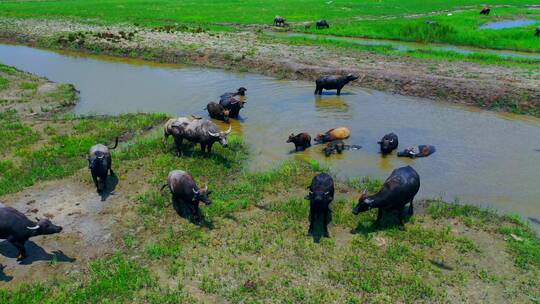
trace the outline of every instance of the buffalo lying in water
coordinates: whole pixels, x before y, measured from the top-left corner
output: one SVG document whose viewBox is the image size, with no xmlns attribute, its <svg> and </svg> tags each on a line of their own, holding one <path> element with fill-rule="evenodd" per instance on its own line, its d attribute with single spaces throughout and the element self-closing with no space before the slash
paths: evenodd
<svg viewBox="0 0 540 304">
<path fill-rule="evenodd" d="M 331 176 L 326 173 L 321 173 L 313 178 L 310 186 L 309 187 L 309 193 L 305 198 L 310 201 L 310 206 L 309 221 L 310 221 L 308 233 L 313 235 L 314 229 L 315 218 L 319 218 L 322 217 L 324 229 L 324 236 L 329 238 L 328 225 L 331 220 L 331 210 L 329 206 L 334 198 L 334 182 Z"/>
<path fill-rule="evenodd" d="M 181 123 L 172 123 L 170 127 L 174 130 L 172 133 L 177 151 L 179 155 L 183 155 L 182 144 L 184 139 L 196 144 L 199 143 L 201 147 L 201 151 L 210 155 L 212 147 L 215 142 L 219 142 L 222 146 L 226 147 L 228 146 L 227 137 L 231 131 L 231 127 L 226 131 L 222 131 L 211 121 L 204 119 L 197 119 L 191 120 L 184 118 L 180 118 Z"/>
<path fill-rule="evenodd" d="M 243 98 L 247 89 L 241 86 L 236 92 L 229 92 L 224 94 L 220 96 L 220 100 L 219 104 L 229 111 L 229 117 L 231 118 L 238 119 L 240 110 L 243 108 L 246 102 Z M 237 98 L 238 95 L 241 98 Z"/>
<path fill-rule="evenodd" d="M 202 202 L 206 205 L 210 205 L 212 202 L 209 196 L 212 192 L 208 190 L 208 186 L 201 190 L 197 185 L 191 176 L 182 170 L 172 170 L 167 177 L 167 184 L 163 185 L 162 190 L 166 187 L 168 187 L 172 195 L 173 206 L 182 217 L 192 217 L 196 220 L 200 219 L 200 212 L 199 203 Z"/>
<path fill-rule="evenodd" d="M 295 147 L 295 151 L 304 150 L 309 147 L 311 146 L 311 137 L 309 134 L 305 133 L 300 133 L 296 135 L 295 136 L 293 132 L 291 135 L 290 133 L 288 140 L 285 142 L 290 143 L 294 143 Z"/>
<path fill-rule="evenodd" d="M 323 134 L 318 134 L 314 140 L 318 143 L 324 143 L 333 141 L 338 140 L 342 140 L 346 139 L 350 137 L 350 131 L 348 128 L 344 127 L 340 127 L 338 128 L 334 128 L 329 130 Z"/>
<path fill-rule="evenodd" d="M 322 76 L 316 80 L 316 85 L 315 94 L 322 95 L 323 89 L 328 90 L 337 90 L 337 95 L 340 95 L 342 89 L 346 84 L 359 78 L 359 77 L 355 75 L 350 74 L 346 76 L 328 75 Z"/>
<path fill-rule="evenodd" d="M 221 120 L 225 122 L 229 122 L 229 117 L 230 111 L 224 108 L 225 107 L 215 102 L 211 102 L 207 105 L 206 109 L 208 112 L 210 117 L 216 119 Z"/>
<path fill-rule="evenodd" d="M 380 191 L 375 194 L 370 196 L 367 194 L 367 190 L 362 194 L 357 205 L 353 210 L 353 214 L 358 214 L 375 208 L 378 209 L 377 219 L 374 225 L 378 226 L 381 220 L 383 211 L 388 211 L 397 210 L 399 221 L 401 228 L 404 228 L 403 215 L 404 205 L 409 204 L 409 214 L 413 215 L 413 200 L 420 188 L 420 179 L 418 173 L 410 166 L 395 169 L 384 183 Z"/>
<path fill-rule="evenodd" d="M 324 149 L 323 147 L 323 151 L 326 157 L 327 157 L 331 156 L 335 151 L 339 154 L 346 150 L 357 150 L 362 148 L 362 146 L 356 145 L 349 145 L 345 144 L 342 140 L 336 140 L 328 143 Z"/>
<path fill-rule="evenodd" d="M 393 150 L 397 149 L 399 144 L 398 137 L 395 133 L 390 133 L 383 136 L 383 137 L 378 143 L 380 146 L 380 150 L 382 154 L 388 154 L 392 153 Z"/>
<path fill-rule="evenodd" d="M 41 235 L 46 235 L 58 233 L 62 231 L 62 227 L 52 224 L 50 220 L 45 218 L 40 220 L 36 218 L 37 222 L 34 222 L 27 218 L 24 214 L 13 208 L 4 205 L 0 203 L 0 239 L 5 239 L 17 248 L 19 252 L 19 256 L 16 261 L 21 261 L 27 257 L 26 251 L 24 246 L 26 242 L 30 238 Z"/>
<path fill-rule="evenodd" d="M 118 144 L 118 136 L 115 141 L 114 147 L 110 148 L 106 146 L 101 144 L 97 144 L 91 147 L 87 156 L 88 166 L 90 170 L 92 177 L 94 183 L 97 189 L 98 193 L 100 193 L 106 188 L 107 184 L 107 179 L 109 175 L 113 175 L 114 173 L 112 169 L 112 160 L 110 150 L 115 149 Z"/>
<path fill-rule="evenodd" d="M 411 147 L 397 153 L 398 157 L 408 157 L 413 158 L 422 157 L 426 157 L 436 152 L 436 148 L 434 146 L 430 145 L 419 145 L 417 148 Z"/>
</svg>

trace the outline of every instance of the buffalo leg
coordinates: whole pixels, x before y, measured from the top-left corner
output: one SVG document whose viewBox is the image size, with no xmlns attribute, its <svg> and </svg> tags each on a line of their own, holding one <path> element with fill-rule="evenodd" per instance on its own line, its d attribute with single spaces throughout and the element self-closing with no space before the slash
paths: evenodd
<svg viewBox="0 0 540 304">
<path fill-rule="evenodd" d="M 414 209 L 413 205 L 413 201 L 411 200 L 409 204 L 409 209 L 408 211 L 409 215 L 413 215 L 413 207 Z"/>
<path fill-rule="evenodd" d="M 398 218 L 400 226 L 399 228 L 400 230 L 404 230 L 405 229 L 404 226 L 403 211 L 404 213 L 404 204 L 398 211 Z"/>
<path fill-rule="evenodd" d="M 309 225 L 308 234 L 312 234 L 313 232 L 313 223 L 314 217 L 313 212 L 310 207 L 309 216 Z"/>
<path fill-rule="evenodd" d="M 183 138 L 177 138 L 175 135 L 174 140 L 174 141 L 176 148 L 178 157 L 179 156 L 183 156 L 182 146 L 183 140 Z"/>
<path fill-rule="evenodd" d="M 339 96 L 341 92 L 341 88 L 338 88 L 337 91 L 337 95 Z"/>
<path fill-rule="evenodd" d="M 380 222 L 382 218 L 382 213 L 383 213 L 382 209 L 379 208 L 378 211 L 377 217 L 375 222 L 375 226 L 378 227 L 380 226 Z"/>
<path fill-rule="evenodd" d="M 99 191 L 99 182 L 96 175 L 94 174 L 92 174 L 92 178 L 97 190 Z"/>
<path fill-rule="evenodd" d="M 22 261 L 27 256 L 26 253 L 24 245 L 24 242 L 16 241 L 17 240 L 8 239 L 8 240 L 12 245 L 16 247 L 19 252 L 19 256 L 17 257 L 17 261 Z"/>
<path fill-rule="evenodd" d="M 208 144 L 207 149 L 208 156 L 210 156 L 212 148 L 212 144 Z"/>
<path fill-rule="evenodd" d="M 316 88 L 314 94 L 319 94 L 319 88 L 320 90 L 319 86 L 316 86 Z"/>
<path fill-rule="evenodd" d="M 329 234 L 328 227 L 330 216 L 330 210 L 326 210 L 324 213 L 324 237 L 330 238 Z"/>
</svg>

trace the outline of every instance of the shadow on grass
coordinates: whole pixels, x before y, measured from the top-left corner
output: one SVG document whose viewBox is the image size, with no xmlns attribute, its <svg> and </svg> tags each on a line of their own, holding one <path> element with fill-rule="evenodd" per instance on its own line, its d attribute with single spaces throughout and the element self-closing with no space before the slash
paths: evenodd
<svg viewBox="0 0 540 304">
<path fill-rule="evenodd" d="M 13 276 L 6 275 L 4 271 L 5 265 L 1 265 L 0 263 L 0 282 L 8 282 L 12 280 L 13 278 Z"/>
<path fill-rule="evenodd" d="M 173 202 L 173 206 L 177 214 L 181 217 L 191 222 L 192 224 L 210 229 L 214 229 L 214 225 L 212 221 L 206 218 L 203 213 L 199 211 L 197 214 L 190 205 L 180 202 Z"/>
<path fill-rule="evenodd" d="M 20 265 L 29 265 L 37 261 L 44 261 L 67 262 L 73 262 L 77 259 L 66 256 L 61 250 L 54 251 L 51 253 L 46 252 L 43 248 L 39 246 L 35 243 L 31 241 L 27 241 L 25 245 L 27 256 L 24 260 L 21 261 Z M 0 243 L 0 254 L 8 258 L 12 258 L 14 259 L 18 257 L 19 253 L 17 249 L 7 241 L 5 241 Z"/>
<path fill-rule="evenodd" d="M 385 212 L 384 210 L 381 221 L 377 226 L 375 221 L 372 222 L 366 225 L 366 222 L 359 222 L 356 228 L 352 229 L 351 232 L 353 234 L 358 234 L 367 235 L 376 231 L 389 229 L 394 228 L 402 228 L 399 222 L 398 215 L 397 211 Z M 404 208 L 403 213 L 403 217 L 404 223 L 408 222 L 412 216 L 408 212 L 408 208 Z"/>
</svg>

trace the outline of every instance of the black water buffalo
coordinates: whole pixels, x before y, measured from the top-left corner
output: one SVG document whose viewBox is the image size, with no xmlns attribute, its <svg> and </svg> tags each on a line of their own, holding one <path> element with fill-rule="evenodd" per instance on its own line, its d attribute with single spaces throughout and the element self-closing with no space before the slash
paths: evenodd
<svg viewBox="0 0 540 304">
<path fill-rule="evenodd" d="M 282 27 L 286 25 L 285 24 L 286 19 L 281 16 L 276 16 L 274 19 L 274 26 L 278 27 Z"/>
<path fill-rule="evenodd" d="M 489 15 L 490 13 L 490 8 L 488 7 L 484 7 L 480 12 L 481 15 Z"/>
<path fill-rule="evenodd" d="M 419 145 L 418 148 L 410 147 L 402 151 L 398 152 L 397 156 L 400 157 L 408 157 L 413 158 L 422 157 L 426 157 L 436 152 L 436 148 L 434 146 L 430 145 Z"/>
<path fill-rule="evenodd" d="M 229 110 L 229 117 L 236 119 L 239 117 L 239 111 L 243 108 L 246 101 L 242 98 L 236 98 L 237 96 L 244 97 L 247 90 L 243 87 L 241 87 L 235 92 L 229 92 L 224 94 L 220 96 L 220 100 L 219 104 L 223 106 L 227 110 Z"/>
<path fill-rule="evenodd" d="M 185 118 L 181 119 L 186 123 L 178 124 L 172 124 L 171 128 L 176 130 L 172 134 L 174 138 L 178 154 L 183 156 L 182 148 L 183 138 L 195 144 L 199 143 L 201 147 L 201 150 L 204 154 L 205 150 L 209 156 L 211 152 L 212 146 L 215 142 L 219 142 L 222 146 L 226 147 L 228 145 L 227 138 L 231 131 L 230 126 L 228 131 L 222 131 L 211 121 L 204 119 L 196 119 L 186 122 Z"/>
<path fill-rule="evenodd" d="M 341 140 L 337 140 L 335 141 L 329 142 L 325 148 L 324 147 L 323 151 L 326 157 L 328 157 L 333 154 L 334 151 L 340 154 L 345 150 L 345 145 L 343 141 Z"/>
<path fill-rule="evenodd" d="M 322 143 L 329 142 L 337 140 L 342 140 L 346 139 L 350 137 L 350 131 L 348 128 L 344 127 L 337 127 L 339 128 L 334 128 L 329 130 L 323 134 L 317 134 L 317 135 L 314 140 L 318 143 Z"/>
<path fill-rule="evenodd" d="M 328 29 L 330 27 L 328 22 L 325 20 L 320 20 L 316 22 L 316 28 L 319 29 L 327 28 Z"/>
<path fill-rule="evenodd" d="M 62 227 L 52 224 L 50 220 L 45 218 L 40 220 L 36 218 L 37 222 L 34 222 L 27 218 L 24 214 L 13 208 L 4 205 L 0 203 L 0 239 L 5 239 L 17 248 L 19 252 L 19 256 L 16 261 L 21 261 L 27 256 L 26 251 L 24 246 L 26 242 L 30 238 L 41 235 L 46 235 L 58 233 L 62 231 Z"/>
<path fill-rule="evenodd" d="M 118 136 L 115 141 L 114 147 L 110 148 L 106 146 L 101 144 L 97 144 L 91 147 L 88 154 L 87 159 L 89 168 L 95 185 L 97 189 L 98 193 L 100 193 L 106 188 L 107 184 L 106 184 L 108 176 L 114 174 L 112 167 L 112 160 L 110 150 L 115 149 L 118 144 Z"/>
<path fill-rule="evenodd" d="M 540 36 L 540 27 L 537 27 L 536 29 L 535 36 Z"/>
<path fill-rule="evenodd" d="M 288 140 L 285 142 L 290 143 L 294 143 L 295 147 L 295 151 L 304 150 L 309 147 L 311 146 L 311 137 L 309 134 L 305 133 L 300 133 L 296 135 L 292 134 L 290 134 Z"/>
<path fill-rule="evenodd" d="M 378 143 L 380 146 L 380 150 L 382 154 L 388 154 L 392 152 L 393 150 L 397 149 L 399 144 L 398 137 L 395 133 L 390 133 L 383 136 L 383 137 Z"/>
<path fill-rule="evenodd" d="M 210 117 L 216 119 L 221 120 L 225 122 L 229 122 L 229 115 L 230 111 L 226 109 L 220 104 L 214 102 L 210 102 L 207 106 L 206 109 L 208 112 Z"/>
<path fill-rule="evenodd" d="M 353 212 L 355 215 L 375 208 L 378 209 L 377 219 L 374 225 L 378 226 L 381 220 L 383 211 L 388 211 L 397 210 L 400 224 L 402 229 L 404 228 L 403 215 L 404 206 L 409 203 L 409 214 L 413 215 L 413 199 L 418 192 L 420 187 L 420 179 L 418 173 L 410 166 L 395 169 L 384 183 L 380 191 L 375 194 L 370 196 L 367 194 L 367 190 L 362 194 L 356 207 L 354 207 Z"/>
<path fill-rule="evenodd" d="M 313 178 L 309 188 L 309 193 L 305 198 L 310 201 L 310 206 L 309 221 L 310 221 L 308 233 L 313 235 L 315 218 L 323 217 L 324 233 L 324 237 L 329 237 L 328 228 L 327 227 L 331 220 L 331 210 L 329 206 L 334 198 L 334 182 L 331 176 L 326 173 L 321 173 Z"/>
<path fill-rule="evenodd" d="M 181 216 L 188 217 L 193 216 L 193 219 L 200 219 L 200 214 L 199 203 L 202 202 L 209 206 L 212 202 L 209 196 L 212 192 L 208 190 L 208 186 L 201 190 L 197 185 L 191 176 L 182 170 L 175 170 L 170 172 L 167 179 L 167 183 L 161 189 L 168 187 L 172 195 L 173 206 L 178 211 Z"/>
<path fill-rule="evenodd" d="M 328 75 L 322 76 L 316 80 L 316 87 L 315 94 L 322 95 L 323 89 L 328 90 L 337 90 L 337 95 L 340 95 L 342 89 L 346 84 L 359 78 L 359 77 L 355 75 L 350 74 L 346 76 Z"/>
</svg>

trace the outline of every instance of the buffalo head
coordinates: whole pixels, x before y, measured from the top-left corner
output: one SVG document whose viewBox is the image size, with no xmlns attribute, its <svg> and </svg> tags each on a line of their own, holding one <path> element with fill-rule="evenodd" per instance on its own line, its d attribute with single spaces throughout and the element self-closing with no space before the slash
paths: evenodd
<svg viewBox="0 0 540 304">
<path fill-rule="evenodd" d="M 209 197 L 209 196 L 212 192 L 213 191 L 209 191 L 207 186 L 206 185 L 205 189 L 201 189 L 197 190 L 194 188 L 192 190 L 194 194 L 193 199 L 194 202 L 202 202 L 207 205 L 208 205 L 212 204 L 212 200 Z"/>
<path fill-rule="evenodd" d="M 247 89 L 243 87 L 241 87 L 237 90 L 237 94 L 241 96 L 245 96 L 245 91 L 246 93 Z"/>
<path fill-rule="evenodd" d="M 209 135 L 217 139 L 222 146 L 226 147 L 228 146 L 227 137 L 231 132 L 233 128 L 229 127 L 230 128 L 226 131 L 222 131 L 215 133 L 208 131 Z"/>
<path fill-rule="evenodd" d="M 367 188 L 362 194 L 359 199 L 358 204 L 354 207 L 352 212 L 356 215 L 362 212 L 369 211 L 372 207 L 373 200 L 368 197 Z"/>
<path fill-rule="evenodd" d="M 358 79 L 360 77 L 356 76 L 358 75 L 348 74 L 346 77 L 347 82 L 353 81 Z"/>
<path fill-rule="evenodd" d="M 318 203 L 327 203 L 331 202 L 333 198 L 330 196 L 330 192 L 329 191 L 325 192 L 319 191 L 311 191 L 311 187 L 308 187 L 309 191 L 308 195 L 304 198 L 307 200 Z"/>
<path fill-rule="evenodd" d="M 106 154 L 99 151 L 94 154 L 96 155 L 90 155 L 86 157 L 86 158 L 88 162 L 88 168 L 92 170 L 92 169 L 96 169 L 100 167 L 105 165 L 105 162 L 104 162 Z"/>
<path fill-rule="evenodd" d="M 38 235 L 46 235 L 53 234 L 61 232 L 63 228 L 60 226 L 54 225 L 50 220 L 45 218 L 43 219 L 37 219 L 36 217 L 37 223 L 35 226 L 31 227 L 27 227 L 27 229 L 36 231 Z"/>
</svg>

